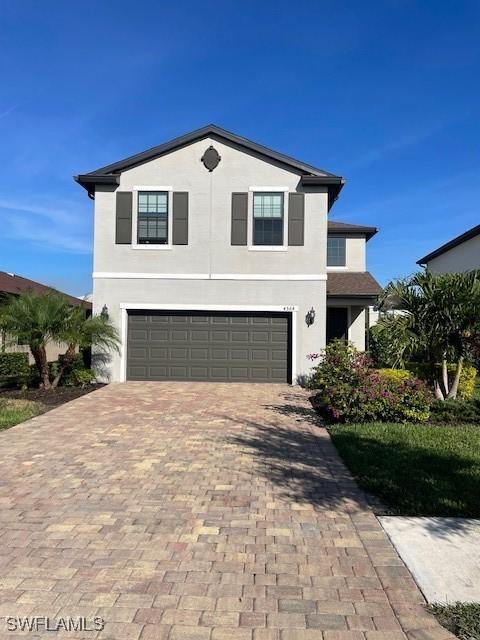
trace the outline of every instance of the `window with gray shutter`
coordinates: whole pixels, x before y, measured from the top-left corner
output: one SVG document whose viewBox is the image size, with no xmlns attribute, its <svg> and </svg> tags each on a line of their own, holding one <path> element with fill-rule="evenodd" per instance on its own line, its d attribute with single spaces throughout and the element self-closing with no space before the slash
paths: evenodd
<svg viewBox="0 0 480 640">
<path fill-rule="evenodd" d="M 284 193 L 253 193 L 253 244 L 261 246 L 279 246 L 283 245 L 284 205 Z"/>
</svg>

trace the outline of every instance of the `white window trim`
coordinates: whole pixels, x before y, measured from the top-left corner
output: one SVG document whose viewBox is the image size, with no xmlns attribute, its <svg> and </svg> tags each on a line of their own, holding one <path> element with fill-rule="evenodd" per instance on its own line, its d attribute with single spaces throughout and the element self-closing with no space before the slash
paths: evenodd
<svg viewBox="0 0 480 640">
<path fill-rule="evenodd" d="M 248 218 L 247 225 L 248 251 L 273 252 L 284 252 L 288 251 L 288 200 L 289 187 L 281 186 L 250 186 L 248 196 Z M 255 192 L 275 192 L 284 194 L 283 203 L 283 245 L 255 245 L 253 242 L 253 198 Z"/>
<path fill-rule="evenodd" d="M 134 250 L 159 251 L 172 250 L 172 235 L 173 231 L 172 226 L 173 186 L 150 186 L 139 185 L 133 187 L 132 191 L 133 195 L 132 210 L 132 241 L 131 248 Z M 138 244 L 138 196 L 139 192 L 147 192 L 160 191 L 167 192 L 168 203 L 168 213 L 167 222 L 168 236 L 166 244 Z"/>
<path fill-rule="evenodd" d="M 296 368 L 297 347 L 296 343 L 297 339 L 297 321 L 298 305 L 205 305 L 199 304 L 195 305 L 187 304 L 129 303 L 120 303 L 121 317 L 121 326 L 120 365 L 120 382 L 126 382 L 127 354 L 128 318 L 128 310 L 163 310 L 196 311 L 249 311 L 253 312 L 257 311 L 289 313 L 291 316 L 291 349 L 290 358 L 292 385 L 296 384 L 297 373 Z"/>
</svg>

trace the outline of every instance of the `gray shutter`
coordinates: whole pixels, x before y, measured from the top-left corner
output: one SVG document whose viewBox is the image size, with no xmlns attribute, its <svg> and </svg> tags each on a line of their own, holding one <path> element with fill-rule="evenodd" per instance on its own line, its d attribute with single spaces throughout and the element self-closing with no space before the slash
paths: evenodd
<svg viewBox="0 0 480 640">
<path fill-rule="evenodd" d="M 288 218 L 288 245 L 293 246 L 304 246 L 304 193 L 289 193 Z"/>
<path fill-rule="evenodd" d="M 173 224 L 172 243 L 175 245 L 188 245 L 188 192 L 173 192 L 173 205 L 172 218 Z"/>
<path fill-rule="evenodd" d="M 115 244 L 131 244 L 132 240 L 132 192 L 120 192 L 116 191 L 116 227 Z"/>
<path fill-rule="evenodd" d="M 238 193 L 232 193 L 231 229 L 231 245 L 247 245 L 248 210 L 248 193 Z"/>
</svg>

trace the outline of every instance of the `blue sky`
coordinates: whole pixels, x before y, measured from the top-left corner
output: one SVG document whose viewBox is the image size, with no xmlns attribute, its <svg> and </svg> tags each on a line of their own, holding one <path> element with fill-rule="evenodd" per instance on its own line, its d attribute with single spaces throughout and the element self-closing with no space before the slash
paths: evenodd
<svg viewBox="0 0 480 640">
<path fill-rule="evenodd" d="M 71 176 L 92 170 L 211 122 L 344 177 L 348 182 L 330 215 L 332 219 L 376 225 L 382 230 L 369 244 L 369 269 L 382 281 L 414 271 L 416 259 L 447 240 L 480 222 L 480 3 L 476 0 L 397 0 L 320 2 L 286 1 L 103 1 L 85 2 L 0 0 L 0 166 L 0 270 L 13 271 L 78 295 L 91 291 L 92 203 Z"/>
</svg>

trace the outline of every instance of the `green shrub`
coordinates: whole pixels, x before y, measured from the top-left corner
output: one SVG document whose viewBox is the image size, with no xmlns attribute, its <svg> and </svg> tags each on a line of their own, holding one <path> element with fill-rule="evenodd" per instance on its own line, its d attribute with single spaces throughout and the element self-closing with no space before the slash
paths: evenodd
<svg viewBox="0 0 480 640">
<path fill-rule="evenodd" d="M 472 365 L 468 364 L 464 364 L 460 377 L 457 397 L 460 399 L 468 399 L 472 398 L 474 394 L 477 374 L 476 368 Z M 425 363 L 411 362 L 407 362 L 405 366 L 407 370 L 420 379 L 430 382 L 433 379 L 431 365 Z M 455 376 L 456 368 L 456 364 L 448 364 L 447 367 L 449 382 L 451 384 Z M 436 365 L 437 371 L 441 371 L 441 363 Z"/>
<path fill-rule="evenodd" d="M 398 382 L 409 379 L 413 377 L 411 372 L 404 369 L 383 368 L 378 370 L 381 380 L 386 382 L 395 381 L 393 382 L 400 381 Z"/>
<path fill-rule="evenodd" d="M 446 401 L 436 400 L 432 403 L 430 421 L 439 424 L 480 424 L 480 400 L 447 400 Z"/>
<path fill-rule="evenodd" d="M 398 375 L 389 373 L 383 374 L 373 368 L 371 359 L 366 355 L 357 351 L 352 345 L 337 340 L 328 345 L 321 357 L 321 361 L 314 369 L 312 380 L 318 391 L 314 403 L 328 422 L 359 422 L 382 421 L 404 422 L 409 421 L 422 422 L 428 419 L 431 396 L 424 382 L 404 373 Z"/>
<path fill-rule="evenodd" d="M 74 368 L 63 376 L 63 384 L 66 386 L 77 386 L 75 385 L 85 386 L 95 381 L 95 375 L 93 371 L 89 369 L 81 367 L 77 367 L 79 368 Z"/>
<path fill-rule="evenodd" d="M 23 386 L 27 384 L 29 377 L 30 370 L 28 358 L 28 354 L 21 352 L 15 352 L 11 353 L 0 353 L 0 386 Z"/>
</svg>

